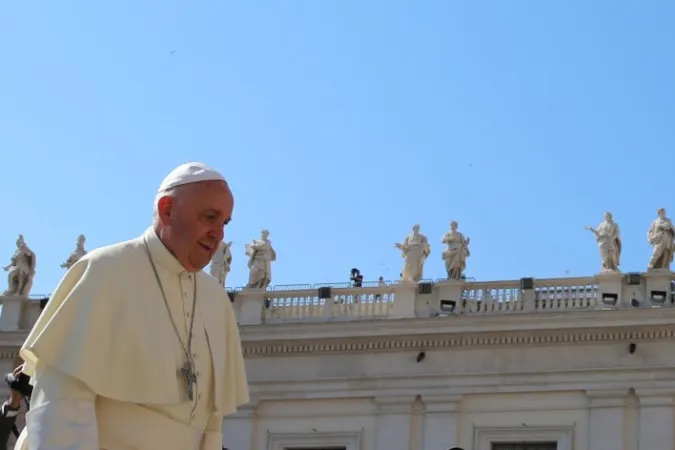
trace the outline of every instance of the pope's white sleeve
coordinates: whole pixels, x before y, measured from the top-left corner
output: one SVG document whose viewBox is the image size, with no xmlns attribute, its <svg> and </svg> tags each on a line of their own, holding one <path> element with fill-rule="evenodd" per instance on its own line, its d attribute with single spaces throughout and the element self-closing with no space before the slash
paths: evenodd
<svg viewBox="0 0 675 450">
<path fill-rule="evenodd" d="M 213 414 L 209 420 L 201 443 L 200 450 L 222 450 L 222 431 L 223 417 L 219 414 Z"/>
<path fill-rule="evenodd" d="M 57 371 L 49 367 L 40 367 L 36 374 L 30 409 L 26 415 L 27 442 L 29 450 L 99 450 L 99 443 L 95 409 L 96 396 L 85 384 L 74 378 Z"/>
</svg>

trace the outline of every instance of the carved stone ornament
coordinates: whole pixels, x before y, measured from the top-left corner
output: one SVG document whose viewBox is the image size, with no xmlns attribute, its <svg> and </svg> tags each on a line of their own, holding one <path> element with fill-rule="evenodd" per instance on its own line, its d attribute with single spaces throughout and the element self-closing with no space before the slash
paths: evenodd
<svg viewBox="0 0 675 450">
<path fill-rule="evenodd" d="M 86 242 L 86 238 L 83 234 L 78 237 L 76 243 L 76 247 L 63 264 L 59 267 L 69 269 L 80 259 L 87 254 L 87 252 L 84 247 Z"/>
<path fill-rule="evenodd" d="M 248 262 L 249 272 L 249 280 L 247 286 L 249 288 L 265 289 L 271 283 L 272 277 L 272 262 L 276 261 L 276 253 L 269 238 L 269 231 L 264 228 L 261 232 L 261 238 L 253 240 L 250 244 L 246 244 L 246 254 L 249 258 Z"/>
<path fill-rule="evenodd" d="M 221 242 L 217 251 L 213 257 L 210 266 L 210 274 L 224 287 L 226 283 L 227 274 L 230 272 L 231 268 L 232 256 L 231 251 L 232 241 L 227 243 Z"/>
<path fill-rule="evenodd" d="M 466 238 L 462 233 L 458 231 L 458 222 L 452 221 L 448 232 L 446 232 L 442 239 L 442 243 L 448 245 L 442 254 L 445 265 L 447 276 L 449 280 L 458 280 L 463 278 L 466 265 L 466 260 L 470 255 L 469 245 L 470 243 L 470 238 Z"/>
<path fill-rule="evenodd" d="M 412 233 L 406 237 L 402 243 L 396 243 L 395 247 L 401 250 L 403 258 L 405 262 L 401 278 L 404 282 L 419 282 L 423 277 L 423 269 L 425 261 L 430 253 L 430 246 L 428 242 L 427 237 L 420 233 L 420 226 L 416 224 L 412 228 Z"/>
<path fill-rule="evenodd" d="M 653 248 L 651 257 L 648 266 L 649 269 L 657 269 L 670 270 L 670 266 L 673 260 L 673 256 L 675 249 L 675 228 L 670 220 L 666 215 L 666 210 L 662 208 L 657 211 L 657 217 L 652 223 L 647 234 L 648 242 Z"/>
<path fill-rule="evenodd" d="M 16 244 L 17 248 L 11 259 L 10 264 L 2 268 L 8 272 L 8 289 L 2 294 L 8 296 L 13 296 L 28 297 L 33 284 L 33 280 L 35 275 L 36 265 L 36 257 L 34 253 L 26 244 L 24 240 L 23 235 L 19 235 Z"/>
<path fill-rule="evenodd" d="M 587 225 L 585 229 L 591 231 L 595 236 L 598 246 L 601 258 L 601 272 L 619 272 L 620 259 L 622 248 L 619 226 L 613 219 L 611 212 L 606 212 L 604 221 L 596 228 Z"/>
</svg>

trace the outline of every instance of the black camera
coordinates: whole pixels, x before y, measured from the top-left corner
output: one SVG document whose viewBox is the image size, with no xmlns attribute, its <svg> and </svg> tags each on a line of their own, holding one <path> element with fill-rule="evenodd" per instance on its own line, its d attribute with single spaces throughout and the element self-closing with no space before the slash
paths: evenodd
<svg viewBox="0 0 675 450">
<path fill-rule="evenodd" d="M 30 398 L 32 394 L 33 387 L 30 383 L 30 377 L 22 372 L 21 372 L 16 376 L 12 373 L 7 374 L 5 377 L 5 382 L 8 387 L 13 390 L 18 392 L 25 398 Z"/>
</svg>

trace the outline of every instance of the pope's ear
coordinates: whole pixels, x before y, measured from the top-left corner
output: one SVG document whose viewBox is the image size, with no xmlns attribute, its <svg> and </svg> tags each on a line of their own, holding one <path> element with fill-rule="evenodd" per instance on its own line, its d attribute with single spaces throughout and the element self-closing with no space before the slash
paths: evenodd
<svg viewBox="0 0 675 450">
<path fill-rule="evenodd" d="M 157 206 L 157 210 L 159 218 L 161 222 L 165 222 L 171 218 L 173 203 L 172 198 L 168 196 L 162 196 L 158 201 Z"/>
</svg>

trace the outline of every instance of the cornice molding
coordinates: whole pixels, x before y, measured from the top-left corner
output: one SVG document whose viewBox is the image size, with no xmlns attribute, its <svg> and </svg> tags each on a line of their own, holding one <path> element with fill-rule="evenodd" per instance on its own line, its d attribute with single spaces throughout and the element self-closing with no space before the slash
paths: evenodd
<svg viewBox="0 0 675 450">
<path fill-rule="evenodd" d="M 19 356 L 19 348 L 21 347 L 3 347 L 1 348 L 0 349 L 0 360 L 13 359 L 11 360 L 18 358 Z"/>
<path fill-rule="evenodd" d="M 467 347 L 503 346 L 568 345 L 572 343 L 598 343 L 622 341 L 635 342 L 675 339 L 675 308 L 660 308 L 651 310 L 591 311 L 538 314 L 471 315 L 452 317 L 396 319 L 326 323 L 273 324 L 240 327 L 244 356 L 249 358 L 306 354 L 342 354 Z M 15 359 L 29 331 L 0 332 L 0 359 Z"/>
<path fill-rule="evenodd" d="M 556 329 L 452 334 L 425 334 L 409 336 L 389 335 L 391 336 L 351 337 L 320 339 L 316 338 L 266 342 L 244 341 L 243 346 L 244 357 L 258 357 L 281 356 L 304 354 L 367 353 L 383 351 L 412 350 L 423 350 L 460 347 L 555 345 L 568 345 L 572 343 L 595 343 L 625 341 L 638 342 L 675 339 L 675 324 L 656 327 L 619 327 L 573 330 L 575 329 L 560 330 Z"/>
<path fill-rule="evenodd" d="M 643 388 L 639 388 L 635 390 L 635 392 L 638 398 L 638 403 L 640 407 L 645 407 L 654 406 L 658 407 L 663 406 L 672 407 L 675 403 L 675 389 Z"/>
<path fill-rule="evenodd" d="M 586 390 L 586 395 L 588 399 L 588 405 L 590 409 L 612 408 L 625 407 L 628 401 L 629 389 L 603 389 L 601 390 Z"/>
<path fill-rule="evenodd" d="M 461 400 L 462 395 L 425 395 L 421 397 L 424 404 L 424 412 L 428 414 L 435 414 L 433 413 L 445 414 L 455 412 L 458 410 Z"/>
<path fill-rule="evenodd" d="M 411 413 L 417 396 L 412 395 L 410 396 L 403 396 L 377 397 L 373 400 L 378 412 L 387 413 Z"/>
<path fill-rule="evenodd" d="M 242 340 L 246 342 L 256 341 L 265 342 L 293 339 L 324 339 L 333 338 L 342 339 L 346 337 L 409 336 L 427 334 L 454 334 L 472 332 L 496 332 L 533 330 L 559 330 L 613 327 L 629 327 L 670 325 L 675 324 L 675 308 L 653 308 L 655 309 L 607 310 L 587 310 L 539 313 L 471 314 L 446 317 L 421 317 L 397 319 L 361 320 L 318 322 L 303 322 L 251 325 L 241 326 L 240 331 Z"/>
<path fill-rule="evenodd" d="M 17 331 L 0 331 L 0 350 L 7 348 L 16 348 L 17 351 L 22 346 L 28 335 L 30 330 L 19 330 Z"/>
</svg>

